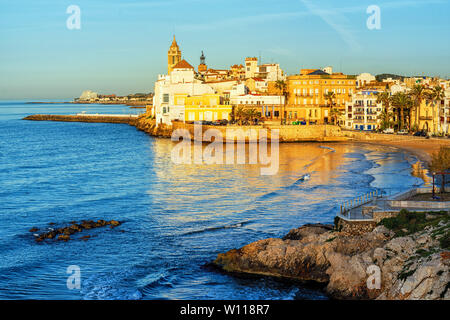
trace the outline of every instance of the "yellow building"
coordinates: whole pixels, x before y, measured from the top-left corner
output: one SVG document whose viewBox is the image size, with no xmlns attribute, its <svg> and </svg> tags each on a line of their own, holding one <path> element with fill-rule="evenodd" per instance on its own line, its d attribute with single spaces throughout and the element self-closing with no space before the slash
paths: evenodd
<svg viewBox="0 0 450 320">
<path fill-rule="evenodd" d="M 168 54 L 168 74 L 170 75 L 171 72 L 174 66 L 181 61 L 181 52 L 174 36 L 173 39 L 173 41 L 169 49 Z"/>
<path fill-rule="evenodd" d="M 339 73 L 329 74 L 321 70 L 313 69 L 302 69 L 299 75 L 287 76 L 287 84 L 289 95 L 285 113 L 286 120 L 301 120 L 319 124 L 331 122 L 330 109 L 328 101 L 323 96 L 328 92 L 334 92 L 335 96 L 333 101 L 334 107 L 344 111 L 345 109 L 345 103 L 352 100 L 352 94 L 356 89 L 356 77 Z"/>
<path fill-rule="evenodd" d="M 423 99 L 420 106 L 417 110 L 413 109 L 411 120 L 411 124 L 413 128 L 417 127 L 418 130 L 422 130 L 427 132 L 438 133 L 438 125 L 441 118 L 439 114 L 440 109 L 442 108 L 440 103 L 434 106 L 430 103 Z"/>
<path fill-rule="evenodd" d="M 185 121 L 195 121 L 204 120 L 209 121 L 224 120 L 229 120 L 232 112 L 232 105 L 224 105 L 224 99 L 218 94 L 205 94 L 197 96 L 190 96 L 186 94 L 177 94 L 174 96 L 175 104 L 178 105 L 184 105 L 185 109 Z"/>
</svg>

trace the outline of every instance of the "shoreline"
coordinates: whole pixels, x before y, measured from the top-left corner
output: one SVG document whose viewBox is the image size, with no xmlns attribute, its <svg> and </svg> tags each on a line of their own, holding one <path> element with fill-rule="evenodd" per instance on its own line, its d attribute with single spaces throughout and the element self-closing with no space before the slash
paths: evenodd
<svg viewBox="0 0 450 320">
<path fill-rule="evenodd" d="M 387 146 L 391 147 L 408 152 L 416 156 L 423 165 L 428 168 L 428 164 L 431 160 L 433 153 L 439 151 L 439 147 L 442 145 L 449 144 L 450 148 L 450 143 L 441 143 L 435 140 L 431 140 L 433 141 L 427 146 L 423 146 L 420 142 L 419 144 L 418 141 L 414 141 L 415 145 L 410 145 L 409 140 L 408 142 L 404 141 L 389 141 L 391 142 L 383 141 L 367 141 L 363 143 L 381 146 Z"/>
</svg>

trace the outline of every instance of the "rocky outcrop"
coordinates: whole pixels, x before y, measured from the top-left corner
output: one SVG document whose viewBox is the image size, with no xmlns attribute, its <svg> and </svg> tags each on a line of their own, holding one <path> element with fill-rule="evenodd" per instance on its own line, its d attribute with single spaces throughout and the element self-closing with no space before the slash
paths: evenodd
<svg viewBox="0 0 450 320">
<path fill-rule="evenodd" d="M 167 138 L 171 138 L 173 130 L 171 126 L 168 126 L 164 124 L 160 124 L 159 126 L 156 125 L 156 121 L 144 115 L 142 115 L 131 125 L 133 125 L 139 130 L 143 131 L 153 136 Z"/>
<path fill-rule="evenodd" d="M 257 241 L 241 248 L 231 250 L 218 256 L 214 264 L 229 272 L 249 273 L 293 279 L 303 281 L 312 280 L 326 285 L 326 291 L 331 297 L 341 299 L 449 299 L 449 267 L 450 261 L 448 253 L 439 247 L 439 242 L 436 236 L 432 236 L 435 228 L 429 227 L 421 232 L 402 237 L 396 237 L 394 233 L 383 226 L 378 226 L 371 232 L 356 236 L 332 230 L 328 225 L 307 225 L 300 228 L 292 230 L 282 239 L 273 238 Z M 376 281 L 368 285 L 378 273 L 380 277 L 380 286 L 376 286 Z M 375 268 L 379 273 L 373 272 Z"/>
</svg>

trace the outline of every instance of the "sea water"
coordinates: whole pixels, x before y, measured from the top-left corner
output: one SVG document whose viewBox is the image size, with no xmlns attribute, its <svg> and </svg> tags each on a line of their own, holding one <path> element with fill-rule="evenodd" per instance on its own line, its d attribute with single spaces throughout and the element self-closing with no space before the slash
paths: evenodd
<svg viewBox="0 0 450 320">
<path fill-rule="evenodd" d="M 291 229 L 307 223 L 331 223 L 342 202 L 378 189 L 390 194 L 423 184 L 423 180 L 411 174 L 411 165 L 418 161 L 414 156 L 396 149 L 367 144 L 345 143 L 298 143 L 280 144 L 280 165 L 278 173 L 272 176 L 261 176 L 258 165 L 176 165 L 171 160 L 170 153 L 175 144 L 170 139 L 154 138 L 127 124 L 25 121 L 20 119 L 31 114 L 74 114 L 79 112 L 121 114 L 137 113 L 143 110 L 121 106 L 54 104 L 27 104 L 23 102 L 0 102 L 0 299 L 326 299 L 320 289 L 264 277 L 236 277 L 204 266 L 219 254 L 260 239 L 283 236 Z M 48 240 L 42 243 L 35 242 L 30 228 L 37 227 L 42 231 L 51 227 L 50 222 L 60 226 L 87 219 L 115 219 L 124 223 L 119 227 L 82 231 L 92 237 L 86 241 L 76 239 L 66 242 Z M 80 289 L 70 289 L 67 284 L 69 266 L 78 266 L 80 270 Z"/>
</svg>

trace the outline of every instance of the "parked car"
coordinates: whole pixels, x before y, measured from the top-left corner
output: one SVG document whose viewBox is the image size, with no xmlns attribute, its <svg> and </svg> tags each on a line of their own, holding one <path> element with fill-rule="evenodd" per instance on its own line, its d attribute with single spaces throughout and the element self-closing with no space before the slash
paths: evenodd
<svg viewBox="0 0 450 320">
<path fill-rule="evenodd" d="M 413 134 L 413 136 L 426 137 L 428 136 L 427 132 L 426 132 L 422 130 L 423 131 L 417 131 L 417 132 Z"/>
<path fill-rule="evenodd" d="M 402 135 L 406 135 L 409 133 L 405 130 L 401 130 L 397 132 L 397 134 Z"/>
<path fill-rule="evenodd" d="M 213 122 L 214 125 L 219 126 L 223 126 L 228 124 L 228 120 L 224 119 L 220 119 L 222 120 L 217 120 Z"/>
<path fill-rule="evenodd" d="M 385 129 L 381 132 L 388 134 L 393 134 L 394 133 L 394 129 L 392 128 L 387 128 Z"/>
</svg>

